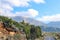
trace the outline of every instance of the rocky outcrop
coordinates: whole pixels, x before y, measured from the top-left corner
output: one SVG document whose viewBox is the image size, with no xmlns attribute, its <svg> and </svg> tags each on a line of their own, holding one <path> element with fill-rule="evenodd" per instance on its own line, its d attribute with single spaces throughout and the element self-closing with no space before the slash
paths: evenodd
<svg viewBox="0 0 60 40">
<path fill-rule="evenodd" d="M 0 40 L 26 40 L 26 35 L 21 33 L 18 29 L 19 28 L 13 27 L 15 26 L 6 27 L 6 25 L 2 22 L 0 22 Z"/>
</svg>

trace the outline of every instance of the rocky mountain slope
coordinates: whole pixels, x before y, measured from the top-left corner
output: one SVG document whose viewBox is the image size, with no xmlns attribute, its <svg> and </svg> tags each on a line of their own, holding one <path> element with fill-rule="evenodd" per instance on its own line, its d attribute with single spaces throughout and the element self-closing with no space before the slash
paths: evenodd
<svg viewBox="0 0 60 40">
<path fill-rule="evenodd" d="M 4 23 L 2 22 L 0 22 L 0 40 L 26 40 L 26 35 L 21 33 L 22 32 L 19 32 L 16 28 L 11 26 L 12 27 L 6 27 Z M 16 38 L 15 39 L 15 37 L 16 37 Z"/>
<path fill-rule="evenodd" d="M 14 17 L 12 19 L 19 22 L 23 20 L 26 22 L 31 23 L 29 24 L 39 25 L 41 27 L 42 31 L 51 32 L 60 32 L 60 27 L 59 29 L 60 23 L 60 22 L 51 22 L 47 24 L 44 23 L 40 21 L 35 20 L 35 19 L 22 17 L 18 16 Z"/>
<path fill-rule="evenodd" d="M 33 25 L 45 26 L 46 26 L 46 24 L 40 21 L 38 21 L 32 18 L 28 18 L 19 16 L 16 16 L 12 18 L 14 20 L 18 22 L 21 22 L 23 20 L 28 23 L 32 24 Z"/>
<path fill-rule="evenodd" d="M 57 22 L 51 22 L 47 24 L 47 26 L 52 27 L 60 28 L 60 21 L 55 21 Z"/>
</svg>

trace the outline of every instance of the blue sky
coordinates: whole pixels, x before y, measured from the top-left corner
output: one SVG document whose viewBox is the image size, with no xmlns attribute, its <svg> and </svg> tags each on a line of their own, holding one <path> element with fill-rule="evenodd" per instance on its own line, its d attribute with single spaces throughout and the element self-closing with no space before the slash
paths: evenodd
<svg viewBox="0 0 60 40">
<path fill-rule="evenodd" d="M 56 21 L 60 21 L 60 0 L 0 0 L 0 15 L 11 17 L 20 16 L 26 17 L 33 18 L 39 21 L 45 22 Z"/>
</svg>

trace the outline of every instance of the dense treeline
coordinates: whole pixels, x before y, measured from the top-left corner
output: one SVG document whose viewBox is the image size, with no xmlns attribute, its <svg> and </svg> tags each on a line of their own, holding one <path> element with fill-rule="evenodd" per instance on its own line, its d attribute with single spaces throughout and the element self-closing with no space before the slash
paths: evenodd
<svg viewBox="0 0 60 40">
<path fill-rule="evenodd" d="M 0 16 L 0 21 L 5 23 L 7 27 L 9 27 L 13 25 L 19 29 L 19 30 L 23 30 L 22 33 L 23 31 L 26 35 L 26 38 L 29 39 L 34 40 L 32 39 L 39 38 L 40 37 L 42 33 L 41 30 L 40 26 L 31 25 L 28 23 L 24 22 L 24 20 L 21 22 L 17 22 L 13 20 L 10 18 L 2 16 Z"/>
</svg>

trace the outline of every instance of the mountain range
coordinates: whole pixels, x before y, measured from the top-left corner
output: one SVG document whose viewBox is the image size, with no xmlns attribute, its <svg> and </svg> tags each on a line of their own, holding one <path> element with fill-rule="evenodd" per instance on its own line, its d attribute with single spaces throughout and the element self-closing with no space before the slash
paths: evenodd
<svg viewBox="0 0 60 40">
<path fill-rule="evenodd" d="M 52 22 L 51 22 L 47 24 L 44 23 L 40 21 L 35 20 L 35 19 L 24 17 L 18 16 L 16 16 L 12 18 L 14 20 L 18 22 L 20 22 L 24 20 L 26 22 L 30 24 L 32 24 L 38 26 L 39 25 L 41 27 L 42 31 L 49 32 L 60 32 L 60 21 Z"/>
<path fill-rule="evenodd" d="M 52 27 L 60 28 L 60 21 L 54 21 L 56 22 L 51 22 L 47 24 L 47 26 Z"/>
<path fill-rule="evenodd" d="M 38 26 L 38 25 L 41 26 L 43 25 L 44 27 L 46 24 L 40 21 L 35 20 L 35 19 L 24 17 L 18 16 L 16 16 L 12 18 L 14 20 L 18 22 L 20 22 L 24 20 L 26 22 L 30 24 Z"/>
</svg>

